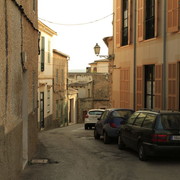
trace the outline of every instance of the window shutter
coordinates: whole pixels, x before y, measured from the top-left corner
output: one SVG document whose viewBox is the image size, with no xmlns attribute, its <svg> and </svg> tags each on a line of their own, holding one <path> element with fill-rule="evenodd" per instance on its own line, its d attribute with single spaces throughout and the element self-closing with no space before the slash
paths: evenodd
<svg viewBox="0 0 180 180">
<path fill-rule="evenodd" d="M 156 65 L 155 68 L 155 109 L 162 109 L 162 65 Z"/>
<path fill-rule="evenodd" d="M 180 17 L 179 16 L 179 12 L 180 10 L 178 9 L 179 7 L 179 0 L 168 0 L 168 21 L 167 26 L 168 32 L 177 32 L 178 30 L 178 22 Z"/>
<path fill-rule="evenodd" d="M 51 42 L 52 41 L 48 40 L 48 63 L 50 63 L 51 59 Z"/>
<path fill-rule="evenodd" d="M 125 69 L 121 69 L 120 72 L 120 107 L 123 108 L 129 108 L 130 106 L 130 72 L 129 74 L 130 70 L 129 68 L 123 68 Z"/>
<path fill-rule="evenodd" d="M 45 71 L 44 70 L 45 66 L 44 68 L 45 60 L 45 37 L 42 36 L 41 39 L 41 71 Z"/>
<path fill-rule="evenodd" d="M 176 110 L 177 98 L 176 99 L 177 95 L 177 83 L 176 85 L 177 73 L 176 64 L 169 64 L 168 67 L 168 109 L 175 110 Z"/>
<path fill-rule="evenodd" d="M 122 9 L 122 0 L 116 0 L 116 46 L 119 47 L 121 46 L 121 41 L 122 27 L 121 28 L 122 24 L 121 26 L 122 21 L 121 23 L 122 15 L 121 17 Z"/>
<path fill-rule="evenodd" d="M 136 110 L 141 109 L 143 106 L 143 68 L 142 66 L 138 66 L 137 69 L 137 76 L 136 80 L 137 79 L 136 94 Z"/>
<path fill-rule="evenodd" d="M 154 36 L 157 37 L 158 33 L 158 0 L 155 0 L 155 31 L 153 32 L 155 32 Z"/>
<path fill-rule="evenodd" d="M 138 41 L 143 41 L 144 37 L 144 0 L 138 0 Z"/>
<path fill-rule="evenodd" d="M 132 4 L 132 0 L 129 0 L 128 3 L 128 44 L 132 43 L 131 42 L 131 24 L 132 20 L 131 17 L 132 9 L 131 11 Z"/>
</svg>

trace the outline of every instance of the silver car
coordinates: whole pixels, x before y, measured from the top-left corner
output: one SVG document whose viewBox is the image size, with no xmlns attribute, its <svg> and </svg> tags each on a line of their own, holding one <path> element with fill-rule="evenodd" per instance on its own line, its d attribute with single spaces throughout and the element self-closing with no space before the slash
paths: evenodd
<svg viewBox="0 0 180 180">
<path fill-rule="evenodd" d="M 85 117 L 84 126 L 85 129 L 91 128 L 90 129 L 93 127 L 95 127 L 95 125 L 97 121 L 97 120 L 101 115 L 104 111 L 104 109 L 92 109 L 88 111 Z"/>
</svg>

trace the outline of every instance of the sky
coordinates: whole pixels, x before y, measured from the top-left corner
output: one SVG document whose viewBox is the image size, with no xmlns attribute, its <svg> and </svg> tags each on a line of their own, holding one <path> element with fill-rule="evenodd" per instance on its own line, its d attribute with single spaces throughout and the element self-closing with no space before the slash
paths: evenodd
<svg viewBox="0 0 180 180">
<path fill-rule="evenodd" d="M 103 40 L 104 37 L 112 36 L 113 4 L 113 0 L 38 0 L 38 14 L 39 20 L 55 31 L 58 35 L 53 38 L 53 49 L 56 49 L 70 56 L 69 65 L 69 70 L 83 70 L 85 71 L 89 64 L 100 58 L 95 55 L 93 49 L 96 43 L 100 44 L 101 50 L 100 55 L 108 55 L 108 50 Z"/>
</svg>

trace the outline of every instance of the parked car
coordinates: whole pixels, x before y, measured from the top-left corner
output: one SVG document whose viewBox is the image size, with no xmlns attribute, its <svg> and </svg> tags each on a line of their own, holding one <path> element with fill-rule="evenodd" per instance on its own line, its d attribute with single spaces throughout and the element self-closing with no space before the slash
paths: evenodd
<svg viewBox="0 0 180 180">
<path fill-rule="evenodd" d="M 118 145 L 119 149 L 124 149 L 125 147 L 129 147 L 133 149 L 138 152 L 139 159 L 143 161 L 146 160 L 150 156 L 158 155 L 159 154 L 163 154 L 165 155 L 167 153 L 172 154 L 176 152 L 180 153 L 180 112 L 159 111 L 159 112 L 154 111 L 140 110 L 141 111 L 136 111 L 128 120 L 126 124 L 122 125 L 120 128 L 118 139 Z"/>
<path fill-rule="evenodd" d="M 100 136 L 103 136 L 104 143 L 106 144 L 110 143 L 112 138 L 117 138 L 118 136 L 118 129 L 122 123 L 128 119 L 134 111 L 131 109 L 106 109 L 98 120 L 98 121 L 95 125 L 94 134 L 94 138 L 96 139 L 100 139 Z"/>
<path fill-rule="evenodd" d="M 95 122 L 96 124 L 97 120 L 101 115 L 104 111 L 104 109 L 92 109 L 88 111 L 85 117 L 84 126 L 85 129 L 91 128 L 90 129 L 93 127 L 95 127 Z"/>
</svg>

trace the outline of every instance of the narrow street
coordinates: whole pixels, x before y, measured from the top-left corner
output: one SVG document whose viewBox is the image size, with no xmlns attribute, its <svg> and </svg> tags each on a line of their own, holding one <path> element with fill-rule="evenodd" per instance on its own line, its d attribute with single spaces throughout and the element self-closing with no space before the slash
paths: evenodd
<svg viewBox="0 0 180 180">
<path fill-rule="evenodd" d="M 121 151 L 117 148 L 117 144 L 115 142 L 109 145 L 105 145 L 102 140 L 95 140 L 93 136 L 93 130 L 84 130 L 83 124 L 78 124 L 65 127 L 42 132 L 39 135 L 39 151 L 36 158 L 39 159 L 47 159 L 50 161 L 46 164 L 29 164 L 25 169 L 21 177 L 21 180 L 103 180 L 157 180 L 161 179 L 166 180 L 174 180 L 179 179 L 180 173 L 180 159 L 174 158 L 160 158 L 156 159 L 154 158 L 146 162 L 141 162 L 138 158 L 136 153 L 130 150 Z"/>
</svg>

